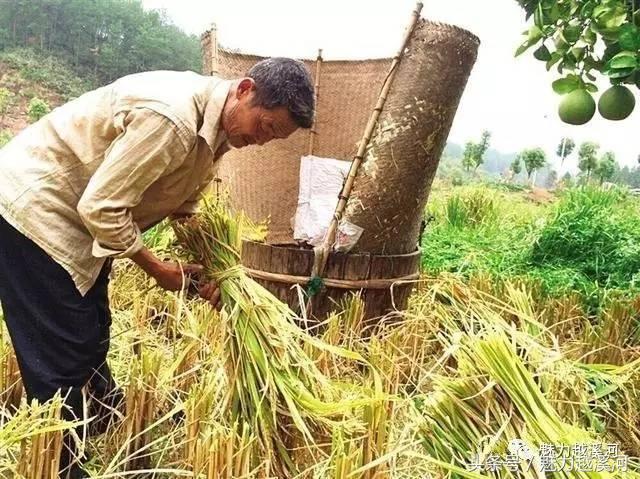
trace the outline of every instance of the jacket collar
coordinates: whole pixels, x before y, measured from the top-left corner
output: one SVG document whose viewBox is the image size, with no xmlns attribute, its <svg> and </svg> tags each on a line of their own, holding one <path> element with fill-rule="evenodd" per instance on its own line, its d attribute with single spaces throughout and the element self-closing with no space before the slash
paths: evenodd
<svg viewBox="0 0 640 479">
<path fill-rule="evenodd" d="M 234 82 L 231 80 L 225 80 L 215 77 L 205 92 L 203 100 L 204 108 L 202 125 L 198 131 L 198 135 L 204 139 L 214 155 L 217 149 L 226 139 L 226 134 L 220 127 L 223 109 L 231 86 Z"/>
</svg>

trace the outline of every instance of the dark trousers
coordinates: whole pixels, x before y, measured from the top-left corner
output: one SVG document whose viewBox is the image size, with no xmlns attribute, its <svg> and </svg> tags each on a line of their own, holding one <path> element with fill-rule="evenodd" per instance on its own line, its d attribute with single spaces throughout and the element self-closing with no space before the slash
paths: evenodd
<svg viewBox="0 0 640 479">
<path fill-rule="evenodd" d="M 97 418 L 91 422 L 89 434 L 103 432 L 114 415 L 115 410 L 121 409 L 122 393 L 116 386 L 106 361 L 109 344 L 111 318 L 108 301 L 109 261 L 103 268 L 95 284 L 83 298 L 68 273 L 43 250 L 0 217 L 0 303 L 15 352 L 28 399 L 37 399 L 43 403 L 60 391 L 68 407 L 62 413 L 66 419 L 83 419 L 83 386 L 90 401 L 89 415 Z M 62 459 L 62 467 L 68 466 L 73 460 L 74 451 L 68 435 Z"/>
</svg>

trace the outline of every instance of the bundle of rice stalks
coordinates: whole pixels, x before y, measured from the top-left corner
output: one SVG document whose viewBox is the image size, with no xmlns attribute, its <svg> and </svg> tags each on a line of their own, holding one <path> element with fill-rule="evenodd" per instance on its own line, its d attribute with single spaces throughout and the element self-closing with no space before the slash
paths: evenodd
<svg viewBox="0 0 640 479">
<path fill-rule="evenodd" d="M 463 334 L 457 338 L 455 356 L 457 363 L 456 375 L 437 377 L 435 393 L 416 402 L 425 419 L 420 435 L 427 453 L 444 469 L 449 469 L 455 477 L 473 477 L 471 470 L 497 478 L 545 478 L 545 473 L 554 478 L 579 479 L 630 478 L 639 476 L 635 472 L 618 469 L 617 458 L 612 457 L 598 465 L 594 462 L 602 458 L 592 457 L 590 463 L 578 463 L 579 458 L 563 454 L 566 450 L 577 451 L 579 446 L 590 447 L 594 444 L 604 445 L 610 437 L 584 429 L 576 424 L 565 421 L 545 396 L 529 366 L 519 354 L 514 340 L 503 331 L 488 328 L 474 336 Z M 458 470 L 446 465 L 456 466 Z"/>
<path fill-rule="evenodd" d="M 349 438 L 341 428 L 336 428 L 333 434 L 332 441 L 332 449 L 329 466 L 332 471 L 331 476 L 334 479 L 361 478 L 363 474 L 354 474 L 362 465 L 363 460 L 362 455 L 362 450 L 360 442 L 353 438 Z"/>
<path fill-rule="evenodd" d="M 324 343 L 296 326 L 294 313 L 285 305 L 247 275 L 240 264 L 240 253 L 243 234 L 249 231 L 250 223 L 244 216 L 231 214 L 222 200 L 205 199 L 200 213 L 188 221 L 175 226 L 177 236 L 187 251 L 190 260 L 204 265 L 204 278 L 217 280 L 221 290 L 221 297 L 229 322 L 226 348 L 228 356 L 228 373 L 232 386 L 227 401 L 235 419 L 241 424 L 246 422 L 268 456 L 280 458 L 276 465 L 281 475 L 289 475 L 296 469 L 287 450 L 288 425 L 293 425 L 301 434 L 310 447 L 314 444 L 314 431 L 329 430 L 339 422 L 350 421 L 351 427 L 359 427 L 353 416 L 354 409 L 373 403 L 371 397 L 365 397 L 362 390 L 354 386 L 344 387 L 326 377 L 305 351 L 306 344 L 349 359 L 366 363 L 359 354 Z M 377 380 L 376 384 L 378 393 L 381 387 Z"/>
</svg>

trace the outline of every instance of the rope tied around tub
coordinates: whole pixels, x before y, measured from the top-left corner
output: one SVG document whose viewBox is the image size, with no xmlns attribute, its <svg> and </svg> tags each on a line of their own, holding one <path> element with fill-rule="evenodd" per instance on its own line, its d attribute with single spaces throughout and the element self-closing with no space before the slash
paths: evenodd
<svg viewBox="0 0 640 479">
<path fill-rule="evenodd" d="M 243 267 L 244 271 L 253 279 L 257 279 L 288 284 L 296 284 L 307 287 L 307 290 L 318 288 L 311 296 L 316 295 L 322 286 L 343 289 L 386 289 L 397 283 L 417 280 L 420 276 L 418 272 L 394 278 L 366 279 L 355 280 L 330 278 L 320 278 L 316 276 L 300 276 L 269 272 Z"/>
</svg>

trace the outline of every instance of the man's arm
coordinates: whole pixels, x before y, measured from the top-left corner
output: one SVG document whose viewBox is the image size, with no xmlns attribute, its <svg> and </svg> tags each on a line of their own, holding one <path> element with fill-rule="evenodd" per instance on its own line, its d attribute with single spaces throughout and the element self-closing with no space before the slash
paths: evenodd
<svg viewBox="0 0 640 479">
<path fill-rule="evenodd" d="M 134 222 L 131 211 L 142 199 L 144 193 L 152 183 L 164 174 L 178 167 L 185 157 L 188 151 L 174 124 L 164 116 L 147 109 L 135 109 L 124 118 L 121 135 L 113 142 L 105 158 L 90 180 L 79 202 L 77 209 L 82 220 L 94 239 L 93 255 L 97 257 L 131 258 L 163 288 L 173 290 L 182 289 L 186 276 L 202 269 L 196 265 L 182 265 L 160 261 L 144 246 L 139 228 Z"/>
</svg>

